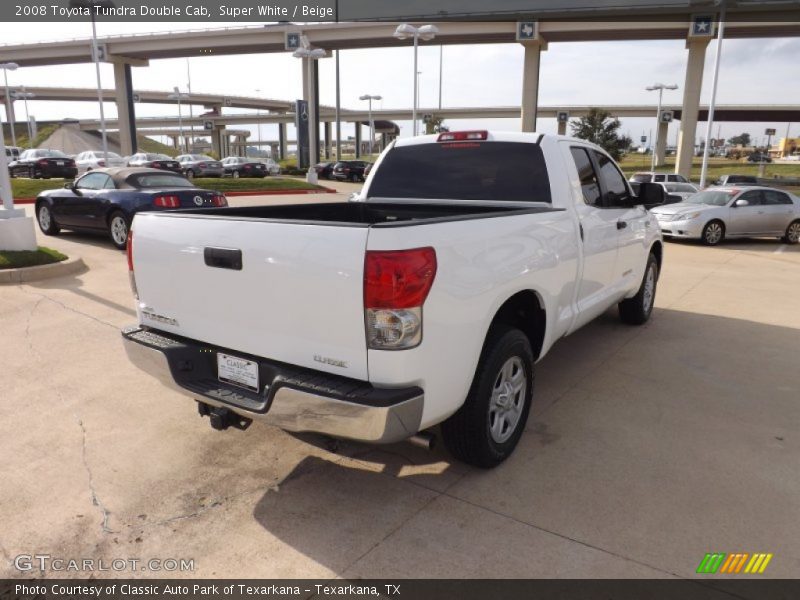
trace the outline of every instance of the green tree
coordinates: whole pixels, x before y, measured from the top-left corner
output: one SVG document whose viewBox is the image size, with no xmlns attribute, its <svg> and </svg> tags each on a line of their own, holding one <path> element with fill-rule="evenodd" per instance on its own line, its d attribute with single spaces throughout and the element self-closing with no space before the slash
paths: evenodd
<svg viewBox="0 0 800 600">
<path fill-rule="evenodd" d="M 424 115 L 423 120 L 425 127 L 425 134 L 429 134 L 445 132 L 449 131 L 449 127 L 444 125 L 444 118 L 442 117 L 431 115 Z"/>
<path fill-rule="evenodd" d="M 728 143 L 735 146 L 750 146 L 751 142 L 751 138 L 749 133 L 745 132 L 735 136 L 728 139 Z"/>
<path fill-rule="evenodd" d="M 608 112 L 592 107 L 587 115 L 570 124 L 573 136 L 596 144 L 605 149 L 616 161 L 622 156 L 630 145 L 630 139 L 619 135 L 620 121 Z"/>
</svg>

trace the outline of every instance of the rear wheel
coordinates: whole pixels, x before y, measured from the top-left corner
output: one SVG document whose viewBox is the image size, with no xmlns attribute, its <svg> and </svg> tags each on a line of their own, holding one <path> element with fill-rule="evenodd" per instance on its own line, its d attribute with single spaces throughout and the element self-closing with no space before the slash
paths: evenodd
<svg viewBox="0 0 800 600">
<path fill-rule="evenodd" d="M 786 232 L 783 238 L 783 241 L 788 244 L 797 244 L 800 240 L 800 220 L 796 220 L 791 223 L 787 228 Z"/>
<path fill-rule="evenodd" d="M 125 249 L 126 247 L 129 228 L 128 222 L 124 214 L 120 211 L 115 211 L 111 216 L 109 220 L 109 233 L 112 241 L 118 249 Z"/>
<path fill-rule="evenodd" d="M 49 206 L 46 204 L 41 204 L 37 210 L 37 221 L 43 234 L 51 236 L 60 233 L 60 228 L 55 221 Z"/>
<path fill-rule="evenodd" d="M 191 180 L 192 179 L 195 177 L 195 174 L 193 170 L 190 169 L 186 171 L 186 177 Z"/>
<path fill-rule="evenodd" d="M 233 171 L 232 175 L 234 179 L 235 178 L 240 178 L 240 174 L 239 171 Z"/>
<path fill-rule="evenodd" d="M 640 325 L 646 322 L 650 318 L 653 308 L 657 285 L 658 277 L 658 265 L 656 257 L 651 253 L 648 258 L 644 276 L 637 294 L 631 298 L 624 300 L 618 304 L 620 319 L 625 323 L 635 325 Z"/>
<path fill-rule="evenodd" d="M 706 224 L 703 229 L 701 237 L 702 241 L 705 245 L 713 246 L 717 245 L 724 240 L 725 234 L 725 226 L 720 220 L 713 220 Z"/>
<path fill-rule="evenodd" d="M 463 405 L 458 411 L 442 424 L 441 429 L 444 441 L 449 451 L 459 460 L 478 467 L 491 468 L 501 463 L 513 452 L 524 430 L 533 397 L 533 355 L 527 335 L 517 329 L 501 326 L 490 331 L 471 388 Z"/>
<path fill-rule="evenodd" d="M 28 177 L 31 179 L 35 179 L 36 177 L 36 175 L 35 168 L 31 166 L 28 170 Z"/>
</svg>

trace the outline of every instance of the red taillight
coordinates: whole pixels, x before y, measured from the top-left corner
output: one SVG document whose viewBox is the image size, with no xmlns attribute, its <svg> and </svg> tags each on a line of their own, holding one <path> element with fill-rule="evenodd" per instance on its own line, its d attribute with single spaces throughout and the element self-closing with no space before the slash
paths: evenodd
<svg viewBox="0 0 800 600">
<path fill-rule="evenodd" d="M 207 167 L 206 163 L 200 163 L 197 167 L 203 169 Z"/>
<path fill-rule="evenodd" d="M 437 270 L 436 251 L 431 247 L 424 247 L 415 249 L 396 251 L 367 251 L 366 256 L 364 283 L 364 298 L 365 308 L 390 308 L 397 309 L 419 307 L 423 305 L 432 285 Z"/>
<path fill-rule="evenodd" d="M 105 161 L 103 160 L 98 160 L 98 166 L 101 167 L 105 167 Z"/>
<path fill-rule="evenodd" d="M 133 264 L 132 248 L 133 242 L 133 231 L 129 230 L 126 247 L 127 260 L 128 264 L 128 268 L 131 273 L 134 269 Z"/>
<path fill-rule="evenodd" d="M 228 206 L 227 200 L 224 195 L 214 195 L 212 198 L 212 205 L 218 207 L 224 207 Z"/>
<path fill-rule="evenodd" d="M 48 165 L 48 161 L 45 159 L 41 159 L 37 161 L 37 165 L 38 164 L 42 166 L 46 166 Z"/>
<path fill-rule="evenodd" d="M 343 170 L 345 173 L 349 173 L 350 172 L 350 168 L 346 168 L 348 167 L 344 168 Z"/>
<path fill-rule="evenodd" d="M 173 195 L 164 195 L 162 196 L 158 196 L 154 199 L 153 204 L 155 206 L 167 208 L 176 208 L 180 206 L 180 201 L 178 197 Z"/>
<path fill-rule="evenodd" d="M 437 142 L 466 141 L 487 140 L 489 131 L 481 130 L 479 131 L 471 131 L 449 132 L 441 133 L 437 139 Z"/>
<path fill-rule="evenodd" d="M 246 170 L 251 170 L 251 165 L 244 165 L 243 169 Z"/>
</svg>

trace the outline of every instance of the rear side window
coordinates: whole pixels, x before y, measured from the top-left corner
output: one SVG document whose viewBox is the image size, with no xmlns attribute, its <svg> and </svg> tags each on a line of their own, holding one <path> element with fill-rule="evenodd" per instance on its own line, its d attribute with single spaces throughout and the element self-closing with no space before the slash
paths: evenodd
<svg viewBox="0 0 800 600">
<path fill-rule="evenodd" d="M 149 188 L 194 188 L 195 186 L 188 180 L 178 175 L 162 174 L 148 174 L 130 175 L 126 182 L 136 188 L 142 189 Z"/>
<path fill-rule="evenodd" d="M 773 190 L 762 190 L 765 205 L 775 205 L 792 204 L 791 200 L 788 195 L 782 192 L 777 191 Z"/>
<path fill-rule="evenodd" d="M 571 151 L 577 170 L 584 200 L 589 206 L 596 206 L 600 203 L 601 193 L 598 179 L 586 149 L 572 146 Z"/>
<path fill-rule="evenodd" d="M 512 142 L 454 142 L 450 143 L 435 143 L 395 147 L 383 157 L 380 167 L 373 171 L 369 194 L 373 198 L 399 198 L 488 201 L 551 202 L 549 179 L 541 148 L 537 144 Z"/>
</svg>

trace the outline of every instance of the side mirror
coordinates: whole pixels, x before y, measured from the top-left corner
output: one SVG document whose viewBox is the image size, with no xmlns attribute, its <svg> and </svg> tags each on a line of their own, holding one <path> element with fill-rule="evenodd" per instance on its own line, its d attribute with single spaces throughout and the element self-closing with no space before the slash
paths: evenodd
<svg viewBox="0 0 800 600">
<path fill-rule="evenodd" d="M 640 184 L 635 202 L 635 204 L 641 204 L 648 209 L 657 206 L 662 205 L 666 203 L 667 197 L 665 190 L 660 184 L 656 183 L 645 182 Z"/>
<path fill-rule="evenodd" d="M 739 199 L 734 203 L 734 207 L 744 207 L 749 206 L 749 201 L 745 199 Z"/>
<path fill-rule="evenodd" d="M 64 189 L 72 189 L 74 186 L 74 182 L 67 182 L 63 184 Z"/>
</svg>

